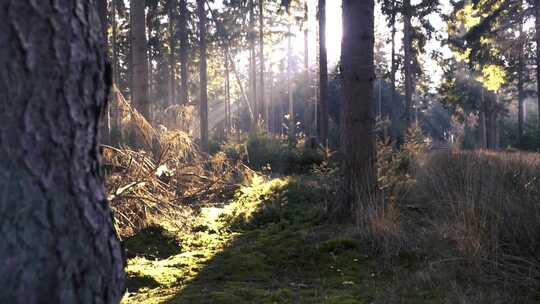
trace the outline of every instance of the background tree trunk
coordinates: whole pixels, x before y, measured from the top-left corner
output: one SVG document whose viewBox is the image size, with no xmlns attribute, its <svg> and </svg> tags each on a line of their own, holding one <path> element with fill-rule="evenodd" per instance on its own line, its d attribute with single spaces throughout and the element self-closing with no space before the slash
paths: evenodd
<svg viewBox="0 0 540 304">
<path fill-rule="evenodd" d="M 291 19 L 292 19 L 289 15 L 288 32 L 288 40 L 287 63 L 287 80 L 288 102 L 289 128 L 288 133 L 289 141 L 295 141 L 295 128 L 296 130 L 295 119 L 293 94 L 292 71 L 292 46 Z"/>
<path fill-rule="evenodd" d="M 188 51 L 189 47 L 187 27 L 187 20 L 188 16 L 187 5 L 186 0 L 179 0 L 180 7 L 179 26 L 180 48 L 180 76 L 181 80 L 180 91 L 180 102 L 183 104 L 189 102 L 188 75 Z"/>
<path fill-rule="evenodd" d="M 309 33 L 308 29 L 309 9 L 307 1 L 304 4 L 304 58 L 304 80 L 305 84 L 304 93 L 304 101 L 304 131 L 309 137 L 311 134 L 311 121 L 310 117 L 311 109 L 311 103 L 309 102 L 310 94 L 309 62 Z"/>
<path fill-rule="evenodd" d="M 413 63 L 412 34 L 412 29 L 411 18 L 412 14 L 411 1 L 409 0 L 404 0 L 403 5 L 404 31 L 404 36 L 403 40 L 404 46 L 404 62 L 405 84 L 405 118 L 406 126 L 410 128 L 412 121 L 411 112 L 412 108 L 413 82 Z"/>
<path fill-rule="evenodd" d="M 253 127 L 255 127 L 258 122 L 259 118 L 259 113 L 257 101 L 257 88 L 256 57 L 255 44 L 256 36 L 255 21 L 254 0 L 249 0 L 249 28 L 248 39 L 250 59 L 249 70 L 249 83 L 250 81 L 249 92 L 250 96 L 249 96 L 253 111 L 254 115 Z"/>
<path fill-rule="evenodd" d="M 197 0 L 197 8 L 199 20 L 199 35 L 200 65 L 200 95 L 199 102 L 201 149 L 204 152 L 208 152 L 208 125 L 207 82 L 207 62 L 206 53 L 207 49 L 206 36 L 206 19 L 207 19 L 205 7 L 205 0 Z"/>
<path fill-rule="evenodd" d="M 173 105 L 176 104 L 176 56 L 175 52 L 176 44 L 176 29 L 174 20 L 176 20 L 174 12 L 174 8 L 176 7 L 176 0 L 170 0 L 169 5 L 168 17 L 169 21 L 168 27 L 169 31 L 169 78 L 168 89 L 169 105 Z"/>
<path fill-rule="evenodd" d="M 0 229 L 3 238 L 0 244 L 0 298 L 3 303 L 118 303 L 123 293 L 124 277 L 121 249 L 114 230 L 98 160 L 97 133 L 98 119 L 105 106 L 110 76 L 106 71 L 104 41 L 94 1 L 40 1 L 18 0 L 0 2 L 0 67 L 3 75 L 0 80 Z"/>
<path fill-rule="evenodd" d="M 525 38 L 523 30 L 523 20 L 520 20 L 519 25 L 519 41 L 518 45 L 519 49 L 518 51 L 519 55 L 518 62 L 518 81 L 517 85 L 518 93 L 518 138 L 520 146 L 523 144 L 524 126 L 524 104 L 525 100 L 524 83 L 524 72 L 525 67 L 524 58 L 524 45 Z"/>
<path fill-rule="evenodd" d="M 357 211 L 360 203 L 369 203 L 368 199 L 376 193 L 375 152 L 375 146 L 373 132 L 374 121 L 372 108 L 373 92 L 373 82 L 375 78 L 374 61 L 374 0 L 359 1 L 353 0 L 343 0 L 343 7 L 342 69 L 343 73 L 343 97 L 342 101 L 344 106 L 343 119 L 343 149 L 345 162 L 344 167 L 344 199 L 340 208 L 340 213 L 347 215 L 354 214 L 353 211 Z"/>
<path fill-rule="evenodd" d="M 259 75 L 259 117 L 264 120 L 266 119 L 265 111 L 266 107 L 265 106 L 265 92 L 264 88 L 265 80 L 265 68 L 264 45 L 264 0 L 258 0 L 259 18 L 259 68 L 260 66 Z M 269 123 L 266 120 L 265 123 Z"/>
<path fill-rule="evenodd" d="M 319 118 L 317 118 L 319 138 L 324 147 L 328 145 L 328 74 L 327 59 L 326 38 L 326 0 L 318 0 L 319 34 L 319 104 Z"/>
<path fill-rule="evenodd" d="M 148 71 L 147 48 L 146 30 L 145 21 L 145 1 L 131 0 L 131 23 L 132 35 L 132 71 L 133 75 L 132 88 L 132 104 L 146 119 L 150 119 L 150 115 L 148 91 Z"/>
</svg>

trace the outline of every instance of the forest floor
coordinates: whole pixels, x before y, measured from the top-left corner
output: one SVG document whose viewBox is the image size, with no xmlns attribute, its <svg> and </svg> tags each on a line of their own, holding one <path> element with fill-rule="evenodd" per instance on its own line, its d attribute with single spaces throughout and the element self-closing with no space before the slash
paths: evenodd
<svg viewBox="0 0 540 304">
<path fill-rule="evenodd" d="M 320 181 L 310 176 L 297 176 L 272 179 L 256 178 L 251 186 L 242 188 L 232 201 L 222 206 L 200 208 L 193 230 L 186 233 L 161 226 L 152 226 L 124 242 L 130 257 L 127 268 L 128 279 L 127 283 L 128 293 L 122 303 L 334 303 L 338 304 L 367 303 L 385 303 L 398 293 L 402 303 L 441 303 L 441 288 L 428 284 L 417 285 L 410 289 L 409 283 L 395 285 L 400 279 L 419 271 L 418 267 L 425 266 L 419 257 L 404 255 L 392 265 L 392 271 L 387 271 L 380 266 L 376 259 L 363 252 L 361 240 L 356 237 L 356 228 L 350 225 L 329 224 L 322 218 L 324 206 L 318 202 Z"/>
<path fill-rule="evenodd" d="M 540 154 L 519 154 L 452 152 L 423 154 L 407 164 L 409 158 L 380 157 L 380 167 L 386 172 L 379 178 L 389 205 L 381 214 L 376 208 L 368 228 L 361 229 L 352 223 L 333 220 L 328 215 L 328 208 L 339 196 L 336 176 L 332 171 L 314 170 L 298 175 L 276 175 L 272 177 L 258 174 L 224 201 L 191 206 L 189 225 L 175 225 L 174 219 L 153 219 L 154 223 L 123 242 L 127 252 L 127 292 L 122 303 L 205 303 L 212 304 L 245 303 L 326 303 L 330 304 L 427 303 L 539 303 L 540 264 L 538 232 L 540 224 L 538 204 L 540 196 Z"/>
</svg>

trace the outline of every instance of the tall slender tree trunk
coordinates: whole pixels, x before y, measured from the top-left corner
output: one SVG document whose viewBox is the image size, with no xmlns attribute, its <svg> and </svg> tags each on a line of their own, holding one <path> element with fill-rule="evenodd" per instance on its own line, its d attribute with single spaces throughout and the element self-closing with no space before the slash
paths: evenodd
<svg viewBox="0 0 540 304">
<path fill-rule="evenodd" d="M 108 59 L 109 52 L 108 35 L 108 9 L 106 0 L 98 0 L 97 2 L 99 17 L 100 17 L 101 29 L 104 36 L 105 49 L 107 58 Z M 103 114 L 102 120 L 100 122 L 100 127 L 99 142 L 109 145 L 111 144 L 111 115 L 110 108 L 108 104 Z"/>
<path fill-rule="evenodd" d="M 309 33 L 308 29 L 309 9 L 307 1 L 304 4 L 304 39 L 304 80 L 305 84 L 304 99 L 304 131 L 307 135 L 311 135 L 311 123 L 310 118 L 311 108 L 309 100 L 310 95 L 309 62 Z"/>
<path fill-rule="evenodd" d="M 479 114 L 479 131 L 480 148 L 483 149 L 487 149 L 488 146 L 487 141 L 487 121 L 486 117 L 487 109 L 486 101 L 485 90 L 483 86 L 481 86 L 481 104 Z"/>
<path fill-rule="evenodd" d="M 112 27 L 112 50 L 113 55 L 112 59 L 113 77 L 113 84 L 118 86 L 120 77 L 119 73 L 118 54 L 118 48 L 117 41 L 118 39 L 117 20 L 116 16 L 117 12 L 117 0 L 111 0 L 112 8 L 111 21 Z"/>
<path fill-rule="evenodd" d="M 396 51 L 396 25 L 397 9 L 396 0 L 392 0 L 392 12 L 391 21 L 392 25 L 391 34 L 391 90 L 390 99 L 391 111 L 391 128 L 390 135 L 394 145 L 398 145 L 398 118 L 396 112 L 399 113 L 396 108 L 395 104 L 396 88 L 396 75 L 398 67 L 397 68 Z"/>
<path fill-rule="evenodd" d="M 149 99 L 148 90 L 148 71 L 147 48 L 146 30 L 145 21 L 145 1 L 131 0 L 131 14 L 132 58 L 132 75 L 133 79 L 132 84 L 132 102 L 134 106 L 146 119 L 150 119 Z"/>
<path fill-rule="evenodd" d="M 253 128 L 258 122 L 259 118 L 259 111 L 257 99 L 257 86 L 256 59 L 255 42 L 256 38 L 255 19 L 255 7 L 254 0 L 249 0 L 249 29 L 248 38 L 250 59 L 249 70 L 249 80 L 250 84 L 249 95 L 250 101 L 254 114 Z"/>
<path fill-rule="evenodd" d="M 406 126 L 410 127 L 412 122 L 412 118 L 411 114 L 412 109 L 413 83 L 413 60 L 412 37 L 412 28 L 411 19 L 412 15 L 411 0 L 404 0 L 403 3 L 404 32 L 403 45 L 404 43 L 404 62 L 405 84 L 405 118 Z"/>
<path fill-rule="evenodd" d="M 523 31 L 523 21 L 520 21 L 519 28 L 519 44 L 518 74 L 518 82 L 517 86 L 518 92 L 518 138 L 520 146 L 523 144 L 524 126 L 524 103 L 525 99 L 524 84 L 524 39 L 525 39 Z"/>
<path fill-rule="evenodd" d="M 326 147 L 328 144 L 328 124 L 329 120 L 328 113 L 328 73 L 327 60 L 326 37 L 326 0 L 318 0 L 318 7 L 319 11 L 318 15 L 319 23 L 319 92 L 319 110 L 320 114 L 318 120 L 318 132 L 321 143 Z"/>
<path fill-rule="evenodd" d="M 258 6 L 259 12 L 259 68 L 260 66 L 259 75 L 259 95 L 258 93 L 259 99 L 259 115 L 264 121 L 267 125 L 265 109 L 266 111 L 265 88 L 265 67 L 264 44 L 264 0 L 259 0 L 258 2 L 259 8 Z"/>
<path fill-rule="evenodd" d="M 179 0 L 180 7 L 179 26 L 180 48 L 180 82 L 180 103 L 184 104 L 189 102 L 188 75 L 188 56 L 189 44 L 187 26 L 188 13 L 187 6 L 187 0 Z"/>
<path fill-rule="evenodd" d="M 176 17 L 174 13 L 174 9 L 176 6 L 176 0 L 170 0 L 169 6 L 168 17 L 169 21 L 168 25 L 169 35 L 169 59 L 168 66 L 169 71 L 168 94 L 169 99 L 167 104 L 172 105 L 176 104 L 176 56 L 175 52 L 176 46 L 176 30 L 175 23 Z"/>
<path fill-rule="evenodd" d="M 373 82 L 375 78 L 374 59 L 374 0 L 359 1 L 355 0 L 343 0 L 343 28 L 342 51 L 343 85 L 343 97 L 342 101 L 345 108 L 343 126 L 343 148 L 345 162 L 344 167 L 344 200 L 339 208 L 340 213 L 346 215 L 355 214 L 361 210 L 377 192 L 375 166 L 376 157 L 373 130 L 374 121 L 372 108 L 373 92 Z"/>
<path fill-rule="evenodd" d="M 228 137 L 230 135 L 231 127 L 231 104 L 230 83 L 230 73 L 228 53 L 228 48 L 226 48 L 224 59 L 225 59 L 225 82 L 226 104 L 226 131 Z"/>
<path fill-rule="evenodd" d="M 288 41 L 287 64 L 287 79 L 288 101 L 289 128 L 288 136 L 290 141 L 295 141 L 295 132 L 296 130 L 295 119 L 293 94 L 292 73 L 292 41 L 291 22 L 289 18 L 288 29 Z"/>
<path fill-rule="evenodd" d="M 200 125 L 200 130 L 201 150 L 204 152 L 208 152 L 208 137 L 209 133 L 208 126 L 207 83 L 207 58 L 206 27 L 207 19 L 205 7 L 205 0 L 197 0 L 197 8 L 199 20 L 199 40 L 200 62 L 200 94 L 199 103 Z"/>
<path fill-rule="evenodd" d="M 152 119 L 151 115 L 153 114 L 150 105 L 150 101 L 154 99 L 154 88 L 153 69 L 152 62 L 154 58 L 154 46 L 147 43 L 147 60 L 146 60 L 148 68 L 147 69 L 148 76 L 147 78 L 148 98 L 150 110 L 150 113 L 148 117 L 146 117 L 150 122 Z M 149 13 L 147 16 L 147 35 L 148 39 L 152 39 L 153 28 L 152 27 L 153 12 L 149 9 Z"/>
<path fill-rule="evenodd" d="M 0 83 L 0 228 L 3 236 L 0 245 L 0 298 L 2 303 L 104 303 L 115 304 L 120 301 L 124 288 L 124 276 L 121 249 L 113 227 L 111 213 L 107 203 L 103 177 L 100 170 L 97 134 L 98 118 L 104 109 L 111 80 L 106 67 L 105 42 L 94 1 L 42 1 L 19 0 L 0 2 L 0 68 L 2 72 Z"/>
</svg>

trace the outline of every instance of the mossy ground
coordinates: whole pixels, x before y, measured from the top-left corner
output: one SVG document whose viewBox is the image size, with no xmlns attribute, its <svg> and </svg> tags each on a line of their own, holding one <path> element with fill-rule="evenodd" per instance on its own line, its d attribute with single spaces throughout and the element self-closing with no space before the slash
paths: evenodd
<svg viewBox="0 0 540 304">
<path fill-rule="evenodd" d="M 192 231 L 187 232 L 158 230 L 143 231 L 143 236 L 125 243 L 127 250 L 135 256 L 129 259 L 127 268 L 129 292 L 122 303 L 331 303 L 342 304 L 365 303 L 441 303 L 442 291 L 428 284 L 403 283 L 408 288 L 394 288 L 398 279 L 395 272 L 387 273 L 381 270 L 377 261 L 366 254 L 361 241 L 355 237 L 354 229 L 347 225 L 328 224 L 324 217 L 324 206 L 321 202 L 318 184 L 305 177 L 289 177 L 267 181 L 258 178 L 251 187 L 243 188 L 229 204 L 222 208 L 202 208 Z M 413 265 L 417 259 L 406 257 L 397 266 L 407 276 L 417 271 Z M 176 246 L 171 246 L 171 235 L 175 236 Z M 397 289 L 400 296 L 393 296 Z M 160 239 L 156 242 L 148 237 Z"/>
</svg>

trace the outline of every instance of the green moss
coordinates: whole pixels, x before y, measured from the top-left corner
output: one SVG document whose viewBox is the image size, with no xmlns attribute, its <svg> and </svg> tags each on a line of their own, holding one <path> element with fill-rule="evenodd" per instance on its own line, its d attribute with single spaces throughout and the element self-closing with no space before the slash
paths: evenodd
<svg viewBox="0 0 540 304">
<path fill-rule="evenodd" d="M 124 241 L 124 246 L 126 250 L 128 257 L 142 256 L 148 259 L 165 259 L 180 252 L 181 248 L 175 238 L 162 227 L 157 225 L 153 225 L 144 229 L 134 236 Z"/>
</svg>

